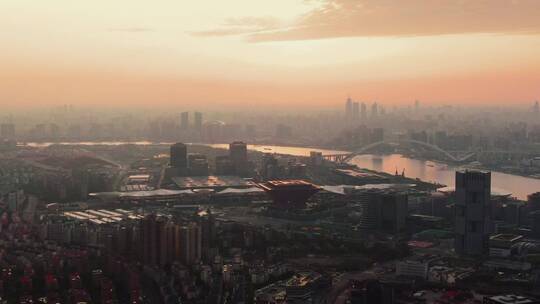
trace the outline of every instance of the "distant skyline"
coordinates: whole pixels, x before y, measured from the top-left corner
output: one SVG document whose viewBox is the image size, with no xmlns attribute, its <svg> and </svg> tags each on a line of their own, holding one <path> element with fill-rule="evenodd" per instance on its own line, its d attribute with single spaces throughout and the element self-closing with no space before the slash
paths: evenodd
<svg viewBox="0 0 540 304">
<path fill-rule="evenodd" d="M 108 106 L 129 106 L 247 108 L 278 106 L 298 108 L 308 104 L 318 108 L 340 107 L 348 95 L 357 100 L 371 102 L 376 100 L 388 105 L 412 104 L 416 98 L 427 104 L 531 105 L 540 95 L 540 0 L 423 1 L 419 0 L 287 0 L 258 1 L 248 0 L 209 1 L 159 0 L 69 1 L 3 0 L 0 4 L 0 20 L 2 48 L 0 59 L 0 106 L 9 108 L 64 104 Z"/>
</svg>

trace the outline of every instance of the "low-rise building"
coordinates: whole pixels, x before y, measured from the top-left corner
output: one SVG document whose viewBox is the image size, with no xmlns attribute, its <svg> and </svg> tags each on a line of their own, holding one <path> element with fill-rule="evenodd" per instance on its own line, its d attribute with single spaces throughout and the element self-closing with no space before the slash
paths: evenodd
<svg viewBox="0 0 540 304">
<path fill-rule="evenodd" d="M 506 258 L 511 256 L 512 252 L 511 250 L 514 245 L 523 239 L 523 236 L 519 235 L 507 234 L 496 234 L 498 235 L 491 236 L 489 240 L 489 254 L 491 257 Z"/>
<path fill-rule="evenodd" d="M 417 277 L 426 280 L 428 279 L 428 271 L 431 263 L 432 263 L 439 258 L 429 255 L 427 256 L 418 256 L 402 261 L 396 262 L 396 275 L 398 276 Z"/>
<path fill-rule="evenodd" d="M 510 294 L 508 295 L 500 295 L 488 297 L 484 297 L 483 299 L 483 303 L 486 304 L 536 304 L 540 303 L 540 301 L 536 299 L 524 296 Z"/>
</svg>

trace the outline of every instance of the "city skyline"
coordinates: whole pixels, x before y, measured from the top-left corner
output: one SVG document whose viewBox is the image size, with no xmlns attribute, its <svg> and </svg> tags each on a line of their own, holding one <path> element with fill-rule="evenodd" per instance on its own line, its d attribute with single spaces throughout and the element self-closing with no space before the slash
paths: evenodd
<svg viewBox="0 0 540 304">
<path fill-rule="evenodd" d="M 0 2 L 1 53 L 0 60 L 0 303 L 34 303 L 381 304 L 455 303 L 472 304 L 540 304 L 540 55 L 540 0 L 240 0 L 218 1 L 157 0 L 71 1 L 4 0 Z"/>
<path fill-rule="evenodd" d="M 426 5 L 421 2 L 328 0 L 324 1 L 229 1 L 225 4 L 206 2 L 163 1 L 157 4 L 144 1 L 134 3 L 125 1 L 81 3 L 59 0 L 52 3 L 7 0 L 0 4 L 0 20 L 6 45 L 0 62 L 2 66 L 0 104 L 10 108 L 65 104 L 107 106 L 194 106 L 203 103 L 209 107 L 234 108 L 280 105 L 284 106 L 326 108 L 340 105 L 348 94 L 364 101 L 403 105 L 418 99 L 426 104 L 493 105 L 527 105 L 539 98 L 540 60 L 536 54 L 540 51 L 539 20 L 540 3 L 533 1 L 439 1 Z"/>
</svg>

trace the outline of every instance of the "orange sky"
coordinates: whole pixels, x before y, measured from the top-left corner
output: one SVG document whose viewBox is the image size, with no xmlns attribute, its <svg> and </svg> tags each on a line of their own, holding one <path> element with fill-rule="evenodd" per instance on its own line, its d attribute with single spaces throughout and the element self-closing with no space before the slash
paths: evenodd
<svg viewBox="0 0 540 304">
<path fill-rule="evenodd" d="M 0 4 L 0 40 L 2 44 L 0 55 L 0 104 L 9 106 L 48 105 L 67 103 L 89 105 L 169 105 L 193 107 L 203 103 L 212 106 L 301 105 L 308 104 L 326 107 L 341 104 L 348 94 L 362 101 L 377 100 L 387 104 L 406 103 L 418 98 L 426 103 L 476 103 L 489 104 L 531 103 L 540 96 L 540 3 L 536 0 L 298 0 L 277 0 L 267 1 L 245 0 L 213 1 L 156 0 L 106 0 L 84 1 L 62 0 L 2 0 Z"/>
</svg>

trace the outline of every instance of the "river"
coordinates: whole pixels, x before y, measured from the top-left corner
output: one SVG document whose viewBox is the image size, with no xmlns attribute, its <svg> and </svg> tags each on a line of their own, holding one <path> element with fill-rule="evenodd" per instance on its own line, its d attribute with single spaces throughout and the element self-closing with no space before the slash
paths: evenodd
<svg viewBox="0 0 540 304">
<path fill-rule="evenodd" d="M 350 162 L 362 168 L 394 174 L 397 170 L 400 175 L 403 170 L 406 176 L 412 178 L 418 178 L 425 181 L 431 182 L 435 182 L 449 186 L 454 186 L 455 172 L 459 167 L 444 164 L 431 161 L 421 160 L 409 158 L 398 154 L 391 154 L 387 155 L 364 155 L 356 157 Z M 498 192 L 508 192 L 517 198 L 525 200 L 528 194 L 540 191 L 540 179 L 529 178 L 515 175 L 498 172 L 492 172 L 492 188 Z M 311 148 L 279 146 L 265 145 L 248 145 L 248 149 L 266 153 L 272 153 L 285 154 L 297 156 L 309 156 L 311 151 L 317 151 L 326 154 L 346 154 L 350 152 L 345 151 Z M 140 142 L 96 142 L 62 143 L 72 145 L 114 145 L 129 144 L 146 145 L 157 144 L 149 142 L 142 141 Z M 44 147 L 50 145 L 50 143 L 29 143 L 28 146 Z M 228 144 L 212 144 L 208 146 L 218 148 L 228 148 Z M 157 143 L 160 144 L 168 145 L 171 143 Z"/>
<path fill-rule="evenodd" d="M 448 165 L 431 161 L 414 159 L 403 156 L 399 154 L 379 155 L 373 155 L 369 154 L 355 157 L 351 161 L 351 163 L 366 169 L 393 174 L 397 171 L 400 175 L 404 170 L 406 176 L 412 178 L 418 178 L 424 181 L 438 183 L 453 187 L 455 182 L 455 171 L 460 169 L 460 167 Z M 492 191 L 500 193 L 510 193 L 519 199 L 526 200 L 528 194 L 540 191 L 540 179 L 531 178 L 498 172 L 492 172 Z M 349 154 L 347 151 L 294 147 L 259 145 L 248 145 L 248 149 L 262 152 L 271 153 L 286 154 L 298 156 L 309 156 L 310 151 L 317 151 L 326 154 Z M 228 145 L 219 144 L 211 146 L 218 148 L 228 148 Z"/>
<path fill-rule="evenodd" d="M 455 182 L 455 171 L 461 168 L 431 161 L 413 159 L 397 154 L 391 154 L 389 155 L 364 155 L 355 157 L 351 162 L 359 167 L 377 171 L 380 171 L 392 174 L 397 170 L 400 174 L 404 169 L 406 177 L 418 178 L 424 181 L 441 183 L 453 187 Z M 491 176 L 492 186 L 492 190 L 501 193 L 508 192 L 519 199 L 526 200 L 528 194 L 540 191 L 540 179 L 531 178 L 515 175 L 492 171 Z"/>
</svg>

